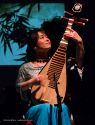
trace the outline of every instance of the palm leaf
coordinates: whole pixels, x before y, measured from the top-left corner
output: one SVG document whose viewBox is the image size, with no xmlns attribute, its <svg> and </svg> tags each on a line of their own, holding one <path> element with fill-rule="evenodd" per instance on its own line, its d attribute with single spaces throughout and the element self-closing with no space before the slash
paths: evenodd
<svg viewBox="0 0 95 125">
<path fill-rule="evenodd" d="M 26 53 L 20 53 L 22 54 L 18 54 L 21 56 L 26 56 Z"/>
<path fill-rule="evenodd" d="M 19 3 L 19 7 L 20 6 L 17 10 L 15 10 L 12 12 L 7 12 L 1 15 L 0 14 L 0 18 L 2 18 L 1 22 L 0 20 L 1 28 L 0 35 L 1 39 L 1 43 L 5 44 L 4 45 L 4 54 L 6 54 L 7 46 L 12 54 L 13 54 L 13 49 L 12 51 L 11 42 L 9 41 L 14 40 L 14 42 L 18 43 L 19 48 L 20 48 L 24 47 L 27 43 L 25 42 L 27 42 L 28 34 L 27 32 L 30 30 L 30 26 L 28 18 L 26 17 L 22 15 L 17 15 L 17 14 L 21 9 L 27 5 L 29 5 L 28 12 L 28 16 L 29 18 L 29 16 L 31 12 L 32 8 L 36 3 L 31 3 L 31 4 L 28 2 L 24 3 Z M 15 18 L 14 19 L 14 20 L 11 19 Z M 15 19 L 16 17 L 16 21 Z"/>
<path fill-rule="evenodd" d="M 1 18 L 5 18 L 7 15 L 7 13 L 3 13 L 5 14 L 1 14 L 0 17 Z"/>
<path fill-rule="evenodd" d="M 6 54 L 6 51 L 7 45 L 6 41 L 4 41 L 4 54 Z"/>
<path fill-rule="evenodd" d="M 25 63 L 26 59 L 26 56 L 18 59 L 15 59 L 15 61 L 24 61 Z"/>
<path fill-rule="evenodd" d="M 13 52 L 11 46 L 10 41 L 7 41 L 7 44 L 12 54 L 13 54 Z"/>
</svg>

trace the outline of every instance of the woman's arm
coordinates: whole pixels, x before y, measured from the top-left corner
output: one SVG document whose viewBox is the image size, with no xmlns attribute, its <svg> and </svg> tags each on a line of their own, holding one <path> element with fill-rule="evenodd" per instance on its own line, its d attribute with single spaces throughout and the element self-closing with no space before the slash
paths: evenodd
<svg viewBox="0 0 95 125">
<path fill-rule="evenodd" d="M 37 82 L 39 82 L 39 77 L 40 76 L 36 75 L 34 77 L 26 81 L 22 82 L 18 82 L 16 86 L 17 86 L 18 90 L 19 90 L 20 87 L 22 90 L 26 90 L 30 87 L 33 86 L 31 85 Z"/>
<path fill-rule="evenodd" d="M 83 41 L 81 40 L 82 41 L 77 41 L 76 52 L 76 61 L 78 68 L 82 69 L 83 65 L 84 56 L 85 52 L 84 50 Z"/>
<path fill-rule="evenodd" d="M 84 50 L 83 41 L 79 34 L 75 31 L 72 29 L 68 29 L 68 32 L 64 33 L 64 35 L 66 38 L 70 38 L 74 40 L 75 41 L 77 46 L 76 49 L 76 61 L 78 68 L 80 68 L 81 69 L 83 65 L 83 60 L 85 51 Z"/>
</svg>

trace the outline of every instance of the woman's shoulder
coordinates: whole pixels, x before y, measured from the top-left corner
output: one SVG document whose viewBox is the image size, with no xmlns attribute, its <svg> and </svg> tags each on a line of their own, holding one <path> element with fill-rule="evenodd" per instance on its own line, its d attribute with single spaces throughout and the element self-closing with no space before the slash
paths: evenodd
<svg viewBox="0 0 95 125">
<path fill-rule="evenodd" d="M 24 70 L 30 67 L 32 68 L 34 66 L 29 62 L 22 64 L 20 68 L 20 70 Z"/>
</svg>

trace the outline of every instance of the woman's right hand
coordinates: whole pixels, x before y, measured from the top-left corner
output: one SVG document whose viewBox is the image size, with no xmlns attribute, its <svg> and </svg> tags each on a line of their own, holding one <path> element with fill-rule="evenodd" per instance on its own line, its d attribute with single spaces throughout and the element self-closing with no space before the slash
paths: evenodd
<svg viewBox="0 0 95 125">
<path fill-rule="evenodd" d="M 48 77 L 47 75 L 43 75 L 39 74 L 33 77 L 35 80 L 35 82 L 38 82 L 43 86 L 47 85 L 46 84 L 47 79 L 48 80 L 47 76 Z"/>
</svg>

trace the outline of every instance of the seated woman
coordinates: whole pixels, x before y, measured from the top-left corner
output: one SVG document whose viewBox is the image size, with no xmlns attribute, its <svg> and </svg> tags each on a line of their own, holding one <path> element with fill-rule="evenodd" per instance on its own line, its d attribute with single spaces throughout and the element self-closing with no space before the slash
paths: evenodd
<svg viewBox="0 0 95 125">
<path fill-rule="evenodd" d="M 39 73 L 45 65 L 49 60 L 49 50 L 51 49 L 51 45 L 52 45 L 50 40 L 46 34 L 44 30 L 40 29 L 35 29 L 31 31 L 31 41 L 28 42 L 27 53 L 28 62 L 22 65 L 20 69 L 19 68 L 19 72 L 17 80 L 17 91 L 20 92 L 22 99 L 27 100 L 29 96 L 27 94 L 27 90 L 32 87 L 33 84 L 37 84 L 44 85 L 45 83 L 45 79 L 46 79 L 44 75 L 39 74 Z M 58 109 L 57 105 L 52 105 L 47 102 L 40 103 L 40 101 L 37 105 L 30 96 L 31 100 L 31 101 L 33 104 L 32 106 L 31 104 L 25 115 L 26 119 L 32 120 L 33 121 L 35 125 L 57 125 L 58 123 Z M 63 34 L 64 37 L 69 38 L 69 37 L 76 41 L 79 49 L 82 55 L 83 47 L 82 40 L 80 36 L 79 36 L 77 32 L 72 29 L 67 29 L 70 31 Z M 70 114 L 69 110 L 65 103 L 64 102 L 60 105 L 62 106 L 61 119 L 62 125 L 71 125 L 71 121 Z"/>
</svg>

